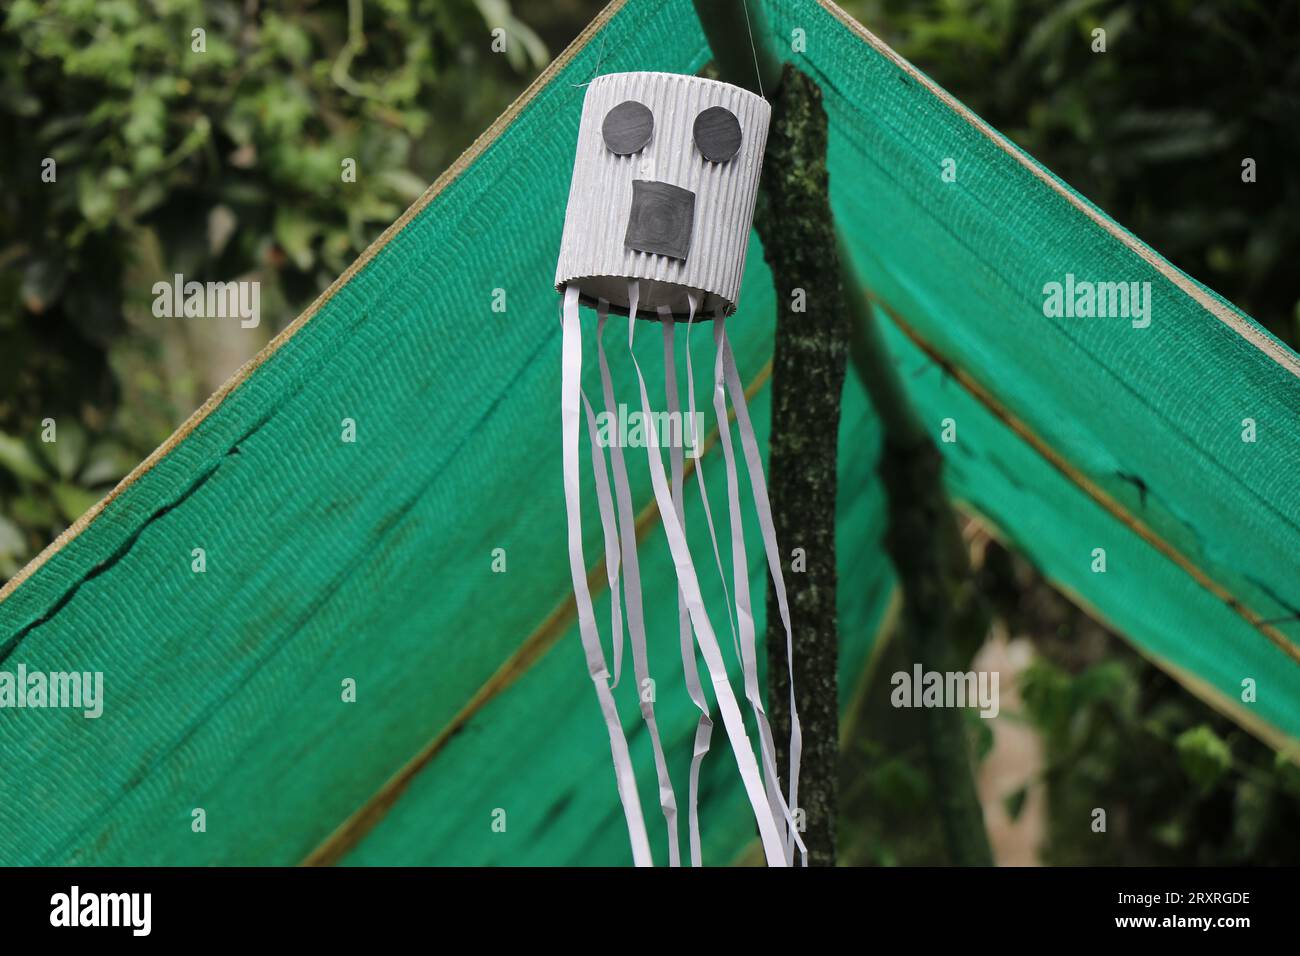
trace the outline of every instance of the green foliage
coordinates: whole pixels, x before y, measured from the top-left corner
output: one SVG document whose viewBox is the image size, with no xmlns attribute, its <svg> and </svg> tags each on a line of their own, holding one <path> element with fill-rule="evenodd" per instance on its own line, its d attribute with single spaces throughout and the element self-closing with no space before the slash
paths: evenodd
<svg viewBox="0 0 1300 956">
<path fill-rule="evenodd" d="M 110 439 L 103 439 L 92 445 L 86 432 L 74 418 L 57 425 L 57 441 L 27 440 L 0 431 L 0 474 L 16 492 L 10 500 L 6 515 L 0 515 L 0 576 L 9 577 L 47 540 L 93 505 L 134 464 L 135 456 Z"/>
<path fill-rule="evenodd" d="M 1223 779 L 1232 766 L 1231 752 L 1226 742 L 1208 725 L 1203 724 L 1182 732 L 1176 739 L 1175 744 L 1183 769 L 1192 783 L 1202 792 L 1210 790 Z"/>
<path fill-rule="evenodd" d="M 1025 560 L 990 542 L 976 579 L 1000 632 L 1031 637 L 1035 657 L 1016 679 L 1020 706 L 1009 704 L 1007 674 L 1002 677 L 1003 706 L 996 720 L 984 720 L 968 711 L 973 755 L 978 766 L 988 754 L 988 732 L 1014 722 L 1034 729 L 1041 742 L 1042 764 L 1038 773 L 1007 780 L 1016 787 L 1000 796 L 1010 820 L 1019 820 L 1034 791 L 1044 791 L 1045 820 L 1038 857 L 1054 865 L 1292 865 L 1300 856 L 1300 768 L 1203 703 L 1050 587 Z M 933 786 L 917 722 L 890 706 L 890 675 L 912 665 L 892 639 L 875 661 L 857 713 L 849 721 L 841 764 L 840 862 L 845 865 L 942 865 L 949 860 L 938 825 Z M 1106 833 L 1093 832 L 1094 809 L 1106 810 Z"/>
<path fill-rule="evenodd" d="M 0 273 L 0 450 L 0 579 L 7 577 L 100 493 L 166 437 L 223 379 L 327 286 L 506 105 L 547 58 L 546 45 L 502 0 L 380 0 L 280 6 L 222 0 L 14 0 L 0 17 Z M 196 281 L 258 280 L 264 326 L 251 332 L 213 331 L 151 316 L 152 285 L 177 273 Z M 79 432 L 88 447 L 112 449 L 112 466 L 82 462 L 89 472 L 34 471 L 15 447 L 38 451 L 38 422 L 56 419 L 61 447 Z M 581 24 L 588 12 L 561 0 L 562 13 Z M 504 31 L 504 56 L 492 51 L 496 28 Z M 344 160 L 355 161 L 355 181 L 344 181 Z M 48 158 L 56 163 L 54 182 L 42 180 Z"/>
<path fill-rule="evenodd" d="M 931 784 L 920 742 L 895 740 L 892 728 L 876 723 L 881 729 L 871 735 L 855 734 L 854 742 L 841 757 L 840 792 L 841 817 L 838 840 L 838 864 L 844 866 L 942 865 L 948 858 L 938 829 Z M 878 718 L 888 720 L 887 714 L 878 710 Z"/>
<path fill-rule="evenodd" d="M 1291 864 L 1300 852 L 1296 767 L 1182 690 L 1177 684 L 1117 641 L 1111 641 L 1098 660 L 1073 673 L 1047 658 L 1038 659 L 1021 679 L 1026 715 L 1044 736 L 1048 763 L 1045 773 L 1050 813 L 1046 861 L 1071 865 L 1196 865 Z M 1092 809 L 1106 809 L 1108 830 L 1103 834 L 1091 831 Z"/>
</svg>

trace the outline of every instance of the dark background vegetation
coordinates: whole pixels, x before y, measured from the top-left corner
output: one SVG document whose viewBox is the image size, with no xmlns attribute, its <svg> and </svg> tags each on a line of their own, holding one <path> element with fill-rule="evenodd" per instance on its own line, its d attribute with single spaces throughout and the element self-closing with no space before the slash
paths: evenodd
<svg viewBox="0 0 1300 956">
<path fill-rule="evenodd" d="M 123 0 L 13 0 L 0 29 L 0 581 L 9 577 L 157 445 L 232 372 L 304 308 L 465 148 L 602 6 L 595 0 L 384 0 L 286 3 Z M 1294 347 L 1300 339 L 1300 175 L 1300 8 L 1293 4 L 1079 0 L 860 0 L 845 7 L 1004 133 L 1182 268 L 1240 306 Z M 1024 784 L 985 808 L 1013 822 L 1036 801 L 1045 809 L 1034 856 L 1048 863 L 1293 863 L 1300 859 L 1300 770 L 1203 705 L 1050 588 L 1025 562 L 969 528 L 996 632 L 1032 645 L 1033 655 L 1018 684 L 1023 703 L 997 719 L 1030 728 L 1041 755 Z M 847 741 L 843 763 L 843 863 L 944 862 L 918 742 L 900 738 L 880 676 L 896 669 L 886 646 Z M 150 314 L 152 282 L 178 272 L 199 280 L 259 279 L 263 325 L 235 336 L 191 323 L 161 323 Z M 206 28 L 207 54 L 192 56 L 188 36 L 196 24 Z M 340 158 L 357 160 L 358 182 L 340 187 Z M 1108 807 L 1108 834 L 1091 832 L 1091 808 Z M 38 181 L 44 157 L 57 160 L 57 186 Z M 58 420 L 58 443 L 37 440 L 44 418 Z M 508 31 L 507 54 L 489 50 L 493 27 Z M 1257 160 L 1258 183 L 1239 182 L 1244 157 Z M 1108 53 L 1091 52 L 1091 30 L 1107 29 Z M 972 719 L 984 753 L 993 741 L 988 722 Z"/>
</svg>

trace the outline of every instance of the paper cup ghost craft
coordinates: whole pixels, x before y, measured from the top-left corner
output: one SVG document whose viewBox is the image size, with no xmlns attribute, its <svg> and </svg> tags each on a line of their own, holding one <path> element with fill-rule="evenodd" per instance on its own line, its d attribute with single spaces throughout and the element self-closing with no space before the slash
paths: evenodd
<svg viewBox="0 0 1300 956">
<path fill-rule="evenodd" d="M 663 305 L 679 318 L 688 316 L 688 289 L 701 297 L 699 318 L 734 311 L 743 271 L 770 116 L 768 101 L 741 88 L 698 77 L 659 73 L 625 73 L 600 76 L 587 85 L 556 279 L 557 290 L 575 284 L 588 305 L 603 297 L 614 311 L 626 314 L 628 307 L 627 279 L 640 279 L 640 308 L 653 318 Z"/>
<path fill-rule="evenodd" d="M 699 767 L 709 748 L 714 723 L 704 687 L 711 688 L 770 865 L 791 865 L 797 846 L 806 864 L 806 852 L 795 822 L 801 739 L 791 680 L 790 762 L 783 794 L 772 732 L 762 703 L 748 561 L 727 403 L 730 397 L 792 668 L 793 644 L 780 559 L 760 456 L 725 326 L 740 289 L 770 114 L 767 101 L 737 87 L 696 77 L 657 73 L 624 73 L 593 79 L 585 93 L 556 280 L 563 297 L 562 442 L 570 570 L 583 649 L 605 722 L 635 864 L 653 863 L 634 769 L 613 694 L 621 678 L 625 625 L 631 644 L 637 698 L 652 748 L 670 865 L 681 863 L 677 799 L 655 717 L 650 650 L 679 652 L 688 694 L 699 712 L 686 803 L 690 863 L 701 865 L 697 806 Z M 700 453 L 704 430 L 696 410 L 690 335 L 696 321 L 710 317 L 714 351 L 711 399 L 727 482 L 733 568 L 725 574 L 707 496 L 704 502 L 713 548 L 700 570 L 722 576 L 721 590 L 734 605 L 707 612 L 684 528 L 684 453 L 692 455 L 700 496 L 706 496 Z M 636 519 L 624 454 L 638 458 L 643 447 L 678 586 L 666 594 L 641 594 Z M 586 417 L 610 594 L 611 674 L 595 615 L 583 549 L 580 431 Z M 628 343 L 639 389 L 640 413 L 619 405 L 602 337 L 610 311 L 628 315 Z M 633 344 L 639 319 L 657 320 L 661 327 L 667 409 L 654 411 Z M 595 336 L 604 412 L 597 414 L 582 387 L 582 304 L 597 309 Z M 662 600 L 678 604 L 679 633 L 647 635 L 644 606 Z M 744 679 L 744 697 L 758 730 L 757 757 L 726 665 L 734 647 Z M 678 324 L 686 324 L 686 409 L 682 408 L 673 343 Z M 730 629 L 730 640 L 720 642 L 711 621 Z M 622 422 L 641 417 L 625 438 Z M 708 670 L 702 682 L 696 649 Z"/>
</svg>

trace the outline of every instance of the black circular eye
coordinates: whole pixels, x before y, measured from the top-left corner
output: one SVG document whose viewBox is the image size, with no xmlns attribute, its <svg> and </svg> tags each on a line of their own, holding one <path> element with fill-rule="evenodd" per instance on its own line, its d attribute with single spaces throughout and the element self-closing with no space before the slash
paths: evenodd
<svg viewBox="0 0 1300 956">
<path fill-rule="evenodd" d="M 629 155 L 638 152 L 648 144 L 653 134 L 654 122 L 652 112 L 644 105 L 632 99 L 621 103 L 610 110 L 603 121 L 602 133 L 605 144 L 610 151 L 618 155 Z"/>
<path fill-rule="evenodd" d="M 695 119 L 693 131 L 695 144 L 706 160 L 716 163 L 724 163 L 733 158 L 740 148 L 742 137 L 741 127 L 735 115 L 726 108 L 714 106 L 701 111 Z"/>
</svg>

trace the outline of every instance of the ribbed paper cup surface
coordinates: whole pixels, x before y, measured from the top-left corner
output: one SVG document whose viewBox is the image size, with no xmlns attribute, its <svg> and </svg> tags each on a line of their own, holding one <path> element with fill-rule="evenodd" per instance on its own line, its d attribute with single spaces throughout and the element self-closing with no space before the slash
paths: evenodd
<svg viewBox="0 0 1300 956">
<path fill-rule="evenodd" d="M 687 291 L 694 290 L 703 300 L 698 318 L 707 318 L 720 306 L 726 314 L 734 311 L 743 272 L 771 109 L 766 100 L 736 86 L 697 77 L 664 73 L 640 72 L 603 75 L 589 83 L 584 101 L 556 279 L 556 290 L 575 283 L 589 305 L 606 298 L 614 311 L 627 313 L 629 279 L 640 279 L 639 313 L 653 319 L 662 305 L 682 319 L 688 314 Z M 648 142 L 628 154 L 614 151 L 634 148 L 648 132 Z M 611 118 L 611 111 L 630 101 L 644 108 L 624 107 Z M 740 145 L 728 159 L 719 159 L 735 146 L 737 131 Z"/>
</svg>

